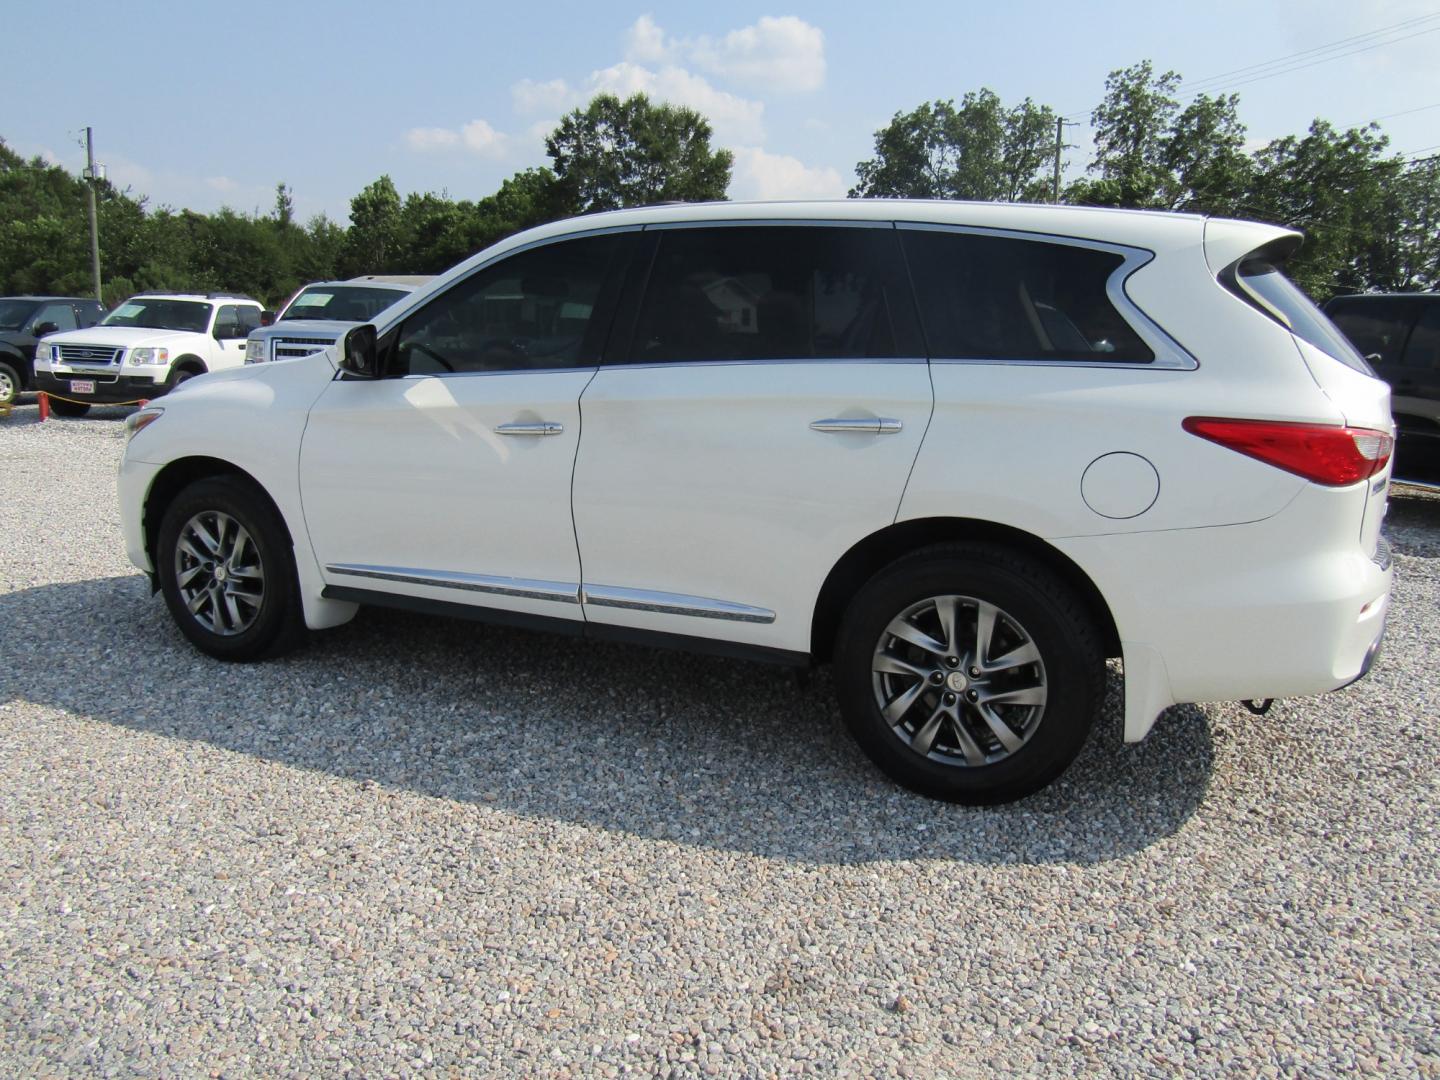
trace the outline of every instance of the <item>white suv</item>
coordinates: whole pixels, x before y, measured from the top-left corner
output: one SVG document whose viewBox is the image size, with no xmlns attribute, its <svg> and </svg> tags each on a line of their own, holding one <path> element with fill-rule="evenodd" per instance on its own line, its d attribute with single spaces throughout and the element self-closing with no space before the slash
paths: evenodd
<svg viewBox="0 0 1440 1080">
<path fill-rule="evenodd" d="M 89 410 L 91 404 L 127 403 L 160 397 L 185 380 L 210 371 L 240 366 L 244 363 L 246 337 L 260 322 L 262 306 L 249 297 L 228 293 L 190 294 L 155 293 L 135 296 L 116 307 L 95 327 L 49 335 L 35 348 L 35 389 L 50 394 L 52 407 L 62 416 L 81 416 Z"/>
<path fill-rule="evenodd" d="M 375 604 L 803 664 L 830 660 L 849 729 L 877 764 L 904 785 L 937 797 L 980 804 L 1016 798 L 1044 786 L 1076 756 L 1100 708 L 1106 657 L 1124 658 L 1126 740 L 1141 740 L 1164 708 L 1178 702 L 1278 697 L 1334 690 L 1366 673 L 1382 636 L 1392 571 L 1381 533 L 1392 439 L 1388 388 L 1278 268 L 1301 237 L 1280 227 L 1183 215 L 992 204 L 855 200 L 837 203 L 678 205 L 590 216 L 526 231 L 480 253 L 348 335 L 339 351 L 221 374 L 133 417 L 119 490 L 129 556 L 152 576 L 184 634 L 211 656 L 252 660 Z"/>
<path fill-rule="evenodd" d="M 392 305 L 431 280 L 430 276 L 367 275 L 347 280 L 310 283 L 297 292 L 281 311 L 273 324 L 253 330 L 247 337 L 245 363 L 259 363 L 299 358 L 332 346 L 355 324 L 371 321 Z"/>
</svg>

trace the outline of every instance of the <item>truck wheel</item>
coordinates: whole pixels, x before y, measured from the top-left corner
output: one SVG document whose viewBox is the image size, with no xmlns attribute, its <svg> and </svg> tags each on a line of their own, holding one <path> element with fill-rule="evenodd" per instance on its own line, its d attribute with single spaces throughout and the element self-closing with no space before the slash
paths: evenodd
<svg viewBox="0 0 1440 1080">
<path fill-rule="evenodd" d="M 22 388 L 21 376 L 13 366 L 6 362 L 0 360 L 0 405 L 14 404 L 20 393 Z"/>
<path fill-rule="evenodd" d="M 249 485 L 232 478 L 220 477 L 197 481 L 181 491 L 162 516 L 154 562 L 166 603 L 180 629 L 201 651 L 223 660 L 246 661 L 288 652 L 303 639 L 304 627 L 292 547 L 280 517 L 271 504 Z"/>
<path fill-rule="evenodd" d="M 1098 635 L 1080 598 L 1044 565 L 995 545 L 963 543 L 934 546 L 896 561 L 858 590 L 843 620 L 835 656 L 835 679 L 843 716 L 857 742 L 883 771 L 908 788 L 937 799 L 977 805 L 1010 802 L 1039 790 L 1060 774 L 1079 753 L 1103 700 L 1103 653 Z"/>
</svg>

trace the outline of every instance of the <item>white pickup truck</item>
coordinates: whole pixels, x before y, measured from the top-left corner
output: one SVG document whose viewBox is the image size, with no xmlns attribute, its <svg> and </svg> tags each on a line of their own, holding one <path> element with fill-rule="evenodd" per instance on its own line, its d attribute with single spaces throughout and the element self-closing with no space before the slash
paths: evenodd
<svg viewBox="0 0 1440 1080">
<path fill-rule="evenodd" d="M 250 364 L 298 358 L 317 352 L 333 344 L 353 325 L 370 321 L 382 311 L 432 279 L 427 276 L 396 276 L 369 275 L 342 281 L 317 282 L 305 286 L 286 304 L 273 324 L 252 330 L 246 343 L 245 362 Z"/>
</svg>

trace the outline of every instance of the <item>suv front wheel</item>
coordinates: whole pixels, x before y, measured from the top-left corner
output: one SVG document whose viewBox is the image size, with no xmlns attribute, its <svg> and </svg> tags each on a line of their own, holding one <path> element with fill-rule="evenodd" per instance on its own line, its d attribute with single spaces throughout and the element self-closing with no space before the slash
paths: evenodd
<svg viewBox="0 0 1440 1080">
<path fill-rule="evenodd" d="M 979 805 L 1012 801 L 1039 790 L 1062 772 L 1078 754 L 1102 702 L 1104 662 L 1099 638 L 1080 597 L 1044 565 L 999 547 L 983 544 L 950 544 L 929 548 L 897 561 L 871 579 L 855 596 L 843 621 L 835 655 L 837 688 L 844 717 L 857 742 L 880 768 L 902 785 L 933 798 Z"/>
<path fill-rule="evenodd" d="M 183 489 L 162 517 L 155 553 L 155 565 L 167 605 L 184 635 L 203 651 L 219 659 L 242 661 L 285 653 L 298 644 L 303 632 L 292 547 L 276 510 L 247 484 L 230 477 L 200 480 Z"/>
</svg>

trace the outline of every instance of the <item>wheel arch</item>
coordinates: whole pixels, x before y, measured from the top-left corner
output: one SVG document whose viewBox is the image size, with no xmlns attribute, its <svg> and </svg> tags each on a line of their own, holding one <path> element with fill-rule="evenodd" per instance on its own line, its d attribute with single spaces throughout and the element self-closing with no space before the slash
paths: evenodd
<svg viewBox="0 0 1440 1080">
<path fill-rule="evenodd" d="M 145 548 L 151 559 L 151 565 L 156 567 L 156 544 L 160 523 L 172 502 L 185 488 L 198 480 L 229 477 L 239 480 L 271 506 L 285 531 L 287 540 L 294 546 L 294 538 L 284 514 L 264 486 L 249 473 L 230 462 L 211 457 L 193 456 L 171 461 L 157 474 L 146 494 L 142 519 Z M 156 583 L 152 573 L 152 586 Z"/>
<path fill-rule="evenodd" d="M 186 370 L 198 375 L 206 374 L 209 369 L 202 359 L 198 355 L 186 353 L 180 356 L 171 365 L 171 372 Z"/>
<path fill-rule="evenodd" d="M 841 619 L 851 597 L 878 571 L 906 554 L 938 543 L 966 541 L 991 543 L 1018 551 L 1046 565 L 1076 590 L 1086 605 L 1099 632 L 1107 657 L 1120 656 L 1120 637 L 1108 605 L 1090 577 L 1067 556 L 1037 536 L 1015 528 L 984 520 L 959 518 L 925 518 L 895 523 L 856 542 L 834 565 L 821 588 L 812 616 L 811 653 L 818 661 L 830 660 Z"/>
</svg>

